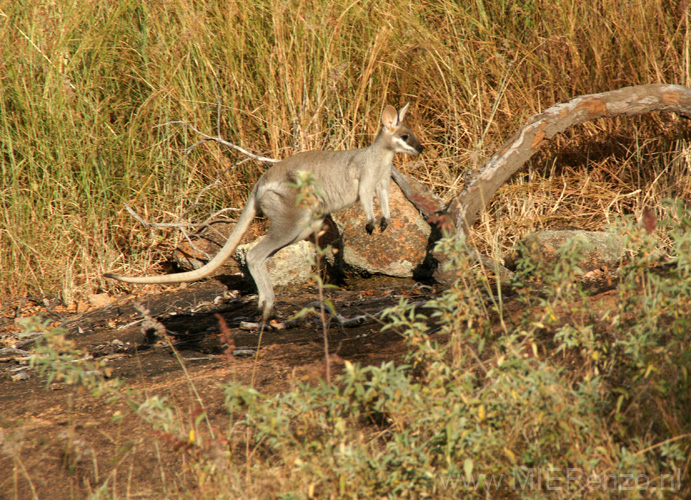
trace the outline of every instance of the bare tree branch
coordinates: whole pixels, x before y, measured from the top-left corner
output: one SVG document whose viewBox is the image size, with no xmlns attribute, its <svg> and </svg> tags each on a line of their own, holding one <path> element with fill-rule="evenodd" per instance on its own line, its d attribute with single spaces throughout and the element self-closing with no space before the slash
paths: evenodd
<svg viewBox="0 0 691 500">
<path fill-rule="evenodd" d="M 442 202 L 436 197 L 423 185 L 419 181 L 404 174 L 394 167 L 392 170 L 392 178 L 400 188 L 406 198 L 421 212 L 422 216 L 426 219 L 434 214 L 443 212 L 445 208 Z"/>
<path fill-rule="evenodd" d="M 193 149 L 206 142 L 213 141 L 229 148 L 237 151 L 251 159 L 262 162 L 273 163 L 280 161 L 280 160 L 253 154 L 241 147 L 231 143 L 218 136 L 212 136 L 202 132 L 188 122 L 180 121 L 175 120 L 163 123 L 156 126 L 154 128 L 164 127 L 165 126 L 179 124 L 187 127 L 203 138 L 185 150 L 185 154 L 188 155 Z"/>
<path fill-rule="evenodd" d="M 408 201 L 412 203 L 428 224 L 439 229 L 439 235 L 448 234 L 453 234 L 455 231 L 453 221 L 446 213 L 444 204 L 439 198 L 418 180 L 402 173 L 394 167 L 392 170 L 392 178 L 397 184 Z"/>
<path fill-rule="evenodd" d="M 209 258 L 207 253 L 195 246 L 185 228 L 201 228 L 209 225 L 211 220 L 226 211 L 241 211 L 241 209 L 233 208 L 227 208 L 216 212 L 201 223 L 192 223 L 181 221 L 188 213 L 200 204 L 200 200 L 206 191 L 218 185 L 225 174 L 229 171 L 250 160 L 272 163 L 278 162 L 279 160 L 256 155 L 242 148 L 223 139 L 220 135 L 220 125 L 222 101 L 218 97 L 217 102 L 217 136 L 211 136 L 202 132 L 188 122 L 180 121 L 171 121 L 155 126 L 154 128 L 170 125 L 179 124 L 187 127 L 203 138 L 185 150 L 185 155 L 189 155 L 191 151 L 200 145 L 210 141 L 213 141 L 239 152 L 247 157 L 227 168 L 211 183 L 203 188 L 198 194 L 195 200 L 178 218 L 178 222 L 172 223 L 153 223 L 145 220 L 126 203 L 122 203 L 129 214 L 145 227 L 162 228 L 177 228 L 181 230 L 185 238 L 193 249 Z M 216 89 L 218 95 L 218 88 L 216 83 Z"/>
<path fill-rule="evenodd" d="M 456 224 L 458 235 L 467 235 L 479 212 L 502 185 L 526 163 L 544 141 L 574 125 L 601 118 L 611 118 L 619 116 L 630 116 L 659 111 L 675 113 L 691 119 L 691 89 L 676 85 L 653 84 L 626 88 L 613 91 L 577 97 L 566 103 L 558 104 L 535 116 L 499 149 L 497 153 L 480 169 L 471 173 L 463 191 L 451 201 L 446 210 Z"/>
<path fill-rule="evenodd" d="M 231 211 L 240 212 L 243 210 L 241 209 L 230 207 L 219 210 L 213 213 L 204 221 L 200 223 L 183 222 L 175 223 L 153 223 L 144 219 L 131 208 L 127 203 L 123 203 L 123 204 L 127 212 L 141 224 L 145 227 L 150 227 L 159 229 L 162 228 L 186 228 L 184 227 L 201 228 L 207 226 L 216 218 L 223 213 Z"/>
</svg>

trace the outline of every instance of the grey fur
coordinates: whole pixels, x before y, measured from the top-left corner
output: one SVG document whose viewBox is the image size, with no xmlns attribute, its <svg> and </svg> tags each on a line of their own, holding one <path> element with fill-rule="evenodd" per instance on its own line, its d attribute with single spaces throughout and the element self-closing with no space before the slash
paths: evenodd
<svg viewBox="0 0 691 500">
<path fill-rule="evenodd" d="M 130 283 L 158 284 L 195 281 L 210 275 L 232 254 L 257 213 L 261 211 L 270 221 L 268 232 L 259 243 L 248 252 L 247 264 L 258 290 L 258 304 L 264 323 L 269 319 L 274 305 L 275 296 L 266 266 L 268 258 L 282 248 L 306 238 L 319 229 L 326 215 L 349 206 L 359 200 L 367 217 L 366 229 L 371 235 L 375 224 L 373 201 L 375 194 L 379 200 L 382 213 L 380 227 L 383 232 L 388 225 L 390 217 L 388 199 L 394 153 L 419 155 L 424 149 L 413 133 L 403 122 L 408 104 L 399 111 L 388 105 L 382 113 L 382 128 L 370 147 L 346 151 L 313 151 L 296 154 L 272 166 L 259 180 L 248 197 L 248 201 L 231 235 L 216 256 L 200 269 L 183 273 L 146 277 L 127 277 L 110 274 L 106 277 Z M 295 182 L 298 170 L 311 172 L 323 197 L 316 214 L 309 210 L 298 206 L 296 188 L 290 184 Z"/>
</svg>

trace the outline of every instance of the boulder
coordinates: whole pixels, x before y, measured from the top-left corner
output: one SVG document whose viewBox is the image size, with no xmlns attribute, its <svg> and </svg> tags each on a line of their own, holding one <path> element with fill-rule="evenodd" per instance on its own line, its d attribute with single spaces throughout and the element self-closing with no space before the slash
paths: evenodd
<svg viewBox="0 0 691 500">
<path fill-rule="evenodd" d="M 273 287 L 281 287 L 306 283 L 314 272 L 312 264 L 315 257 L 314 245 L 308 241 L 301 241 L 280 250 L 267 261 L 267 266 Z M 250 243 L 239 245 L 234 254 L 234 258 L 243 269 L 246 269 L 246 253 L 257 244 L 261 238 Z M 245 271 L 244 275 L 248 276 L 249 272 Z"/>
<path fill-rule="evenodd" d="M 375 197 L 375 213 L 377 217 L 377 224 L 374 231 L 371 235 L 366 232 L 366 217 L 359 203 L 331 215 L 341 237 L 342 247 L 342 261 L 346 269 L 360 274 L 379 274 L 397 277 L 412 277 L 415 270 L 422 265 L 427 253 L 427 246 L 431 230 L 419 212 L 405 197 L 397 185 L 393 181 L 390 186 L 390 204 L 391 218 L 390 223 L 384 232 L 380 231 L 378 223 L 381 214 L 378 203 Z"/>
<path fill-rule="evenodd" d="M 620 237 L 612 233 L 601 231 L 567 230 L 550 230 L 546 231 L 539 231 L 528 235 L 523 239 L 522 243 L 536 253 L 539 258 L 549 262 L 558 259 L 558 251 L 568 240 L 577 239 L 583 241 L 582 256 L 579 266 L 584 272 L 605 268 L 613 269 L 619 266 L 624 250 L 624 243 Z M 510 259 L 514 261 L 519 257 L 518 253 Z M 511 262 L 507 259 L 507 267 L 513 267 Z"/>
</svg>

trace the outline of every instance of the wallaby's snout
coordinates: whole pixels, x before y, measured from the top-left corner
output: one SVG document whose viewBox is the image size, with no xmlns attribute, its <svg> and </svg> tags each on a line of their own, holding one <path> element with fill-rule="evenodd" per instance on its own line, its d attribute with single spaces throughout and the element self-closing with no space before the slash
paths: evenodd
<svg viewBox="0 0 691 500">
<path fill-rule="evenodd" d="M 417 156 L 423 152 L 424 148 L 410 129 L 404 124 L 399 122 L 396 128 L 392 132 L 390 140 L 390 146 L 394 152 Z"/>
<path fill-rule="evenodd" d="M 415 136 L 411 135 L 409 141 L 409 145 L 413 147 L 416 152 L 412 154 L 416 156 L 420 154 L 424 151 L 424 146 L 418 142 Z"/>
</svg>

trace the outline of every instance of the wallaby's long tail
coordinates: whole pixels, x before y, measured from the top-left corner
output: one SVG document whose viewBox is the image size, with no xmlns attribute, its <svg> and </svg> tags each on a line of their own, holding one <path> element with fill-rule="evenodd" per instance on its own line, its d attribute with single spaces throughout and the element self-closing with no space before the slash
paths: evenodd
<svg viewBox="0 0 691 500">
<path fill-rule="evenodd" d="M 103 275 L 107 278 L 110 278 L 129 283 L 148 284 L 158 284 L 196 281 L 208 276 L 221 266 L 224 261 L 231 255 L 239 243 L 242 237 L 255 217 L 257 212 L 255 197 L 256 186 L 248 198 L 248 201 L 233 231 L 224 245 L 214 258 L 201 268 L 192 271 L 174 274 L 155 276 L 133 277 L 121 276 L 108 273 Z"/>
</svg>

